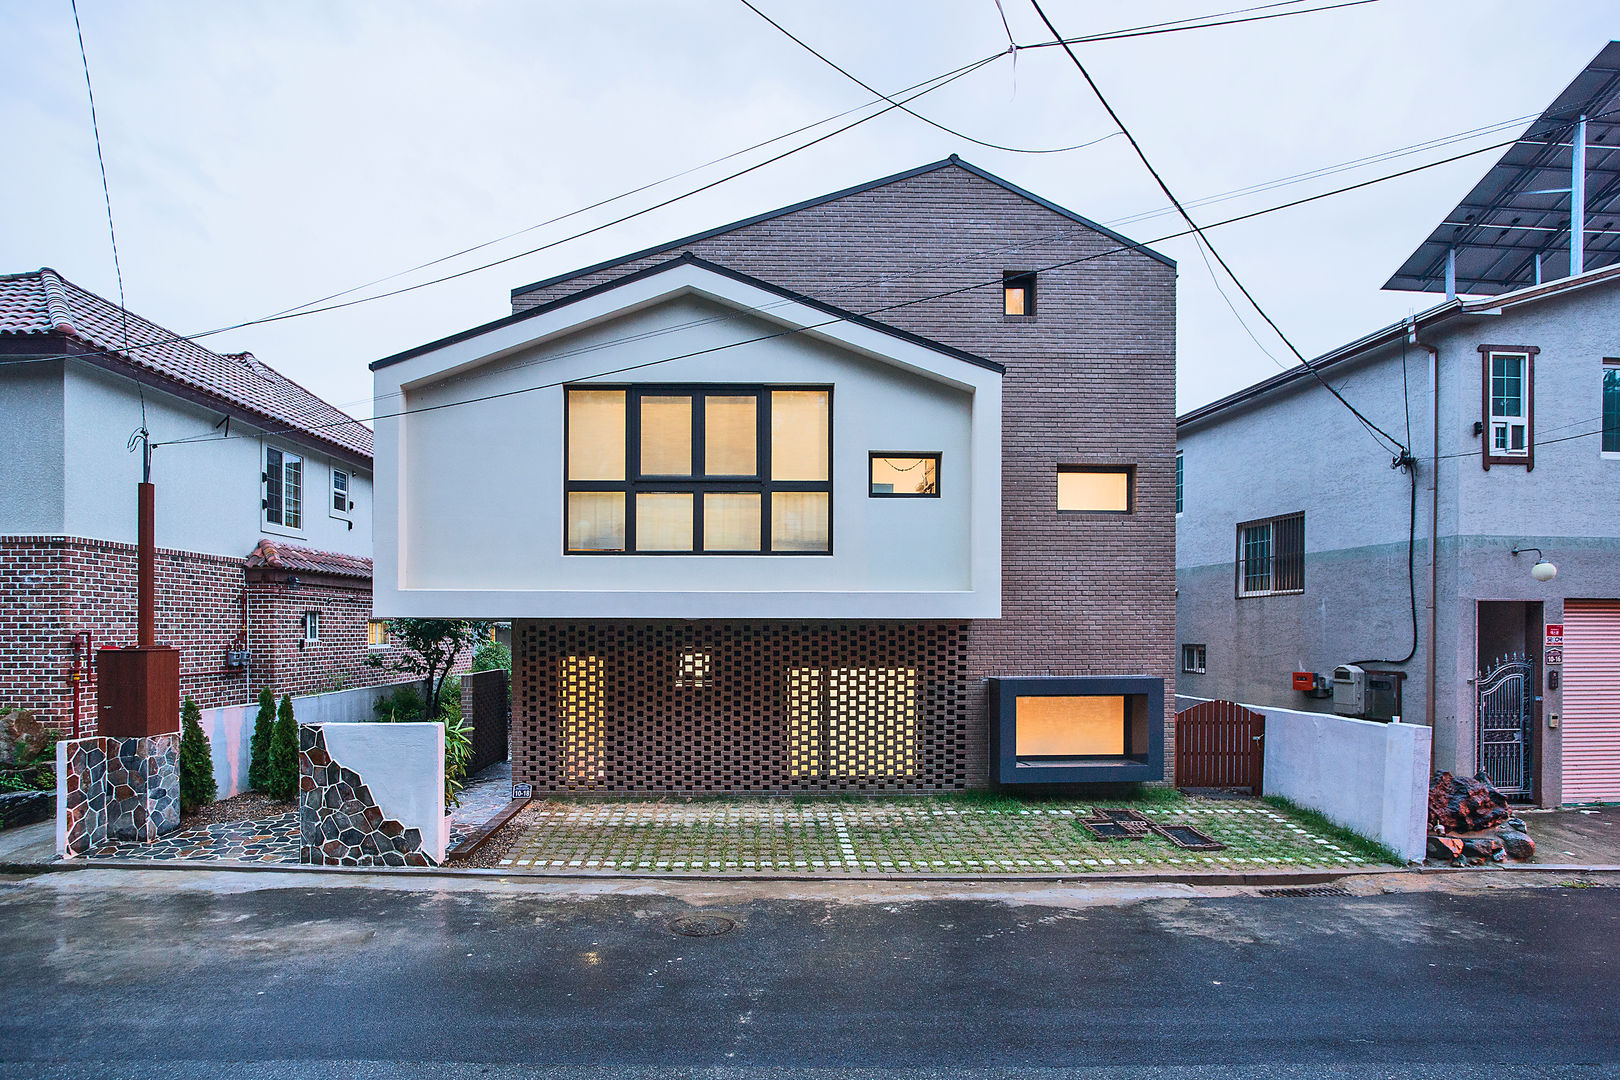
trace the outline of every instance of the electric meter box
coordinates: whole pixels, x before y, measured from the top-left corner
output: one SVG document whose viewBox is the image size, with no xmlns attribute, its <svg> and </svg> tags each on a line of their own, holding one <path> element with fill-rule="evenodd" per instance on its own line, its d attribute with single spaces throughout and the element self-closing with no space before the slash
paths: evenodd
<svg viewBox="0 0 1620 1080">
<path fill-rule="evenodd" d="M 1364 714 L 1366 694 L 1366 674 L 1363 668 L 1357 665 L 1343 665 L 1335 668 L 1333 672 L 1333 705 L 1335 714 L 1350 716 L 1360 716 Z"/>
</svg>

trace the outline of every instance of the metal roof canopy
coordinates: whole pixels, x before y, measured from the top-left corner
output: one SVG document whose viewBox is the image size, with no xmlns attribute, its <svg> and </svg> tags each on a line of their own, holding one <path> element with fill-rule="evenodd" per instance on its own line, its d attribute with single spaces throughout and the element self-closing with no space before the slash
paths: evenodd
<svg viewBox="0 0 1620 1080">
<path fill-rule="evenodd" d="M 1609 206 L 1620 193 L 1620 41 L 1610 41 L 1383 286 L 1387 290 L 1446 292 L 1448 253 L 1454 252 L 1454 292 L 1492 295 L 1570 275 L 1571 195 L 1576 124 L 1583 115 L 1587 118 L 1584 181 L 1586 218 L 1584 264 L 1575 273 L 1620 262 L 1620 213 L 1610 213 Z"/>
</svg>

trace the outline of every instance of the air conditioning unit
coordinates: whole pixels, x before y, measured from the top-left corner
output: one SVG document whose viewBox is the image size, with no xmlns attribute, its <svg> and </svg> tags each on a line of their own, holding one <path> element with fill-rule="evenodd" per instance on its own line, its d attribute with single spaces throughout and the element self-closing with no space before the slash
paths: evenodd
<svg viewBox="0 0 1620 1080">
<path fill-rule="evenodd" d="M 1360 716 L 1364 714 L 1366 695 L 1366 674 L 1363 668 L 1357 665 L 1343 665 L 1335 668 L 1333 672 L 1333 705 L 1335 714 L 1351 716 Z"/>
</svg>

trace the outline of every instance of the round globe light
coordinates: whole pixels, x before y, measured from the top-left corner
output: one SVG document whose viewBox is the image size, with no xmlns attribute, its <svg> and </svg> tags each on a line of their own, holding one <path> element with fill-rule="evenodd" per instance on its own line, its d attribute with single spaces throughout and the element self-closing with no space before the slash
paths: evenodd
<svg viewBox="0 0 1620 1080">
<path fill-rule="evenodd" d="M 1543 559 L 1532 566 L 1531 575 L 1535 580 L 1543 582 L 1550 581 L 1556 576 L 1557 570 L 1555 564 Z"/>
</svg>

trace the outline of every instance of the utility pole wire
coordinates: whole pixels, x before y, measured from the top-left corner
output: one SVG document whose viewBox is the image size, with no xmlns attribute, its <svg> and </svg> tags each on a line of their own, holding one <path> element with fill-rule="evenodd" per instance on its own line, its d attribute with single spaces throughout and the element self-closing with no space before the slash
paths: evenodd
<svg viewBox="0 0 1620 1080">
<path fill-rule="evenodd" d="M 1197 238 L 1208 250 L 1255 310 L 1313 376 L 1370 431 L 1382 437 L 1403 457 L 1410 457 L 1409 448 L 1365 416 L 1322 376 L 1259 303 L 1219 252 L 1208 240 L 1203 231 L 1152 164 L 1137 140 L 1119 116 L 1069 44 L 1048 17 L 1037 0 L 1030 0 L 1034 9 L 1052 34 L 1059 42 L 1115 125 L 1119 128 L 1162 192 L 1169 200 Z"/>
</svg>

